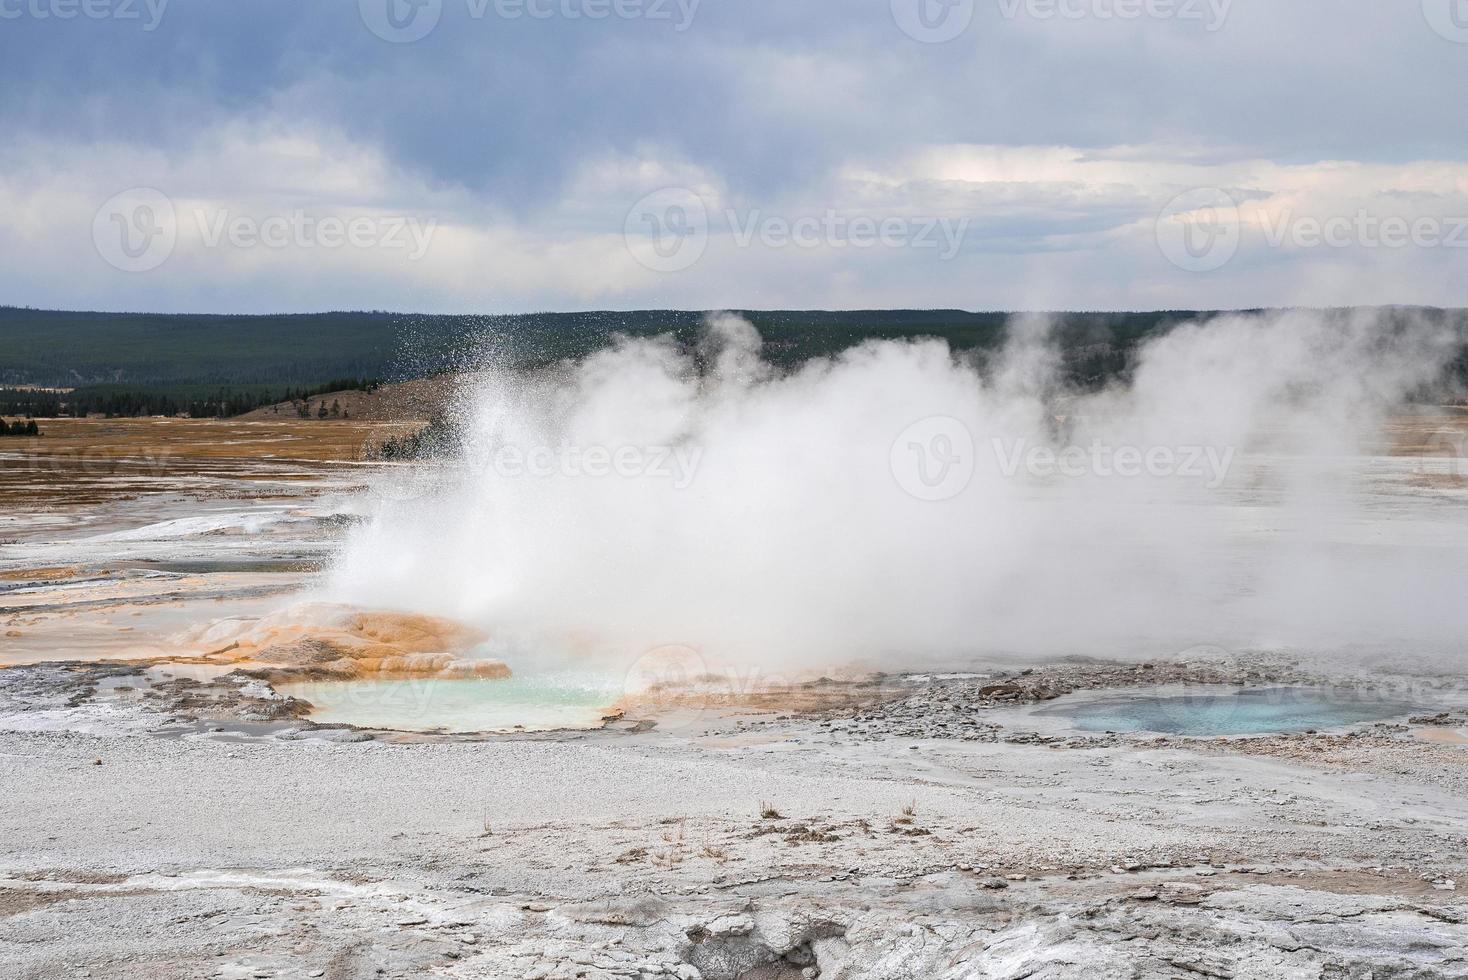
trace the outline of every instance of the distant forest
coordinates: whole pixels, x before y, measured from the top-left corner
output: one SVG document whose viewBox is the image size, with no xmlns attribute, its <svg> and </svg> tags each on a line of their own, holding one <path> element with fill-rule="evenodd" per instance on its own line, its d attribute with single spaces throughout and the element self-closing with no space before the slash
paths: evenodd
<svg viewBox="0 0 1468 980">
<path fill-rule="evenodd" d="M 232 416 L 287 399 L 450 371 L 486 348 L 509 365 L 536 366 L 592 352 L 618 334 L 642 336 L 669 334 L 696 348 L 704 313 L 695 311 L 547 313 L 500 316 L 461 316 L 358 312 L 250 316 L 71 312 L 0 306 L 0 415 L 44 417 L 65 414 Z M 944 310 L 883 311 L 735 311 L 751 320 L 764 338 L 766 358 L 785 366 L 835 353 L 867 339 L 942 338 L 956 350 L 991 351 L 1004 342 L 1011 313 Z M 1087 387 L 1127 374 L 1138 345 L 1184 321 L 1218 317 L 1217 311 L 1165 311 L 1142 313 L 1052 313 L 1068 377 Z M 1416 316 L 1454 324 L 1468 341 L 1468 310 L 1394 309 L 1382 311 L 1390 324 Z M 23 386 L 76 389 L 68 393 L 17 390 Z M 1468 379 L 1468 355 L 1455 366 L 1459 379 Z M 1336 310 L 1325 315 L 1348 317 L 1350 310 Z"/>
<path fill-rule="evenodd" d="M 351 390 L 371 391 L 381 383 L 375 380 L 340 378 L 309 387 L 275 387 L 265 384 L 216 387 L 205 385 L 152 385 L 144 386 L 113 384 L 83 386 L 69 391 L 20 389 L 0 387 L 0 416 L 25 416 L 31 418 L 49 418 L 98 414 L 113 417 L 170 416 L 185 415 L 196 418 L 226 418 L 244 414 L 261 407 L 288 401 L 300 401 L 327 393 Z"/>
</svg>

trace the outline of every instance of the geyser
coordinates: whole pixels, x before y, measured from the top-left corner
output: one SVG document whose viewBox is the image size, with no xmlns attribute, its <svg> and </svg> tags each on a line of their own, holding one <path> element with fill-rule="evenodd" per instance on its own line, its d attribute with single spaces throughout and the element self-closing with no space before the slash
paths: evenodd
<svg viewBox="0 0 1468 980">
<path fill-rule="evenodd" d="M 769 672 L 859 661 L 894 665 L 980 654 L 1157 656 L 1197 645 L 1431 653 L 1447 650 L 1461 633 L 1456 594 L 1468 565 L 1468 537 L 1457 501 L 1407 485 L 1417 460 L 1382 455 L 1383 422 L 1439 377 L 1459 342 L 1451 333 L 1399 315 L 1288 313 L 1228 316 L 1180 326 L 1140 348 L 1129 379 L 1092 392 L 1067 389 L 1046 319 L 1016 319 L 1005 348 L 988 358 L 958 356 L 940 341 L 871 342 L 785 372 L 762 360 L 758 332 L 734 315 L 711 316 L 703 349 L 684 351 L 670 339 L 625 339 L 577 362 L 530 374 L 480 369 L 464 384 L 459 454 L 410 494 L 380 493 L 372 518 L 351 533 L 325 584 L 327 599 L 457 618 L 490 634 L 487 650 L 519 671 L 533 662 L 597 655 L 629 659 L 672 643 Z"/>
</svg>

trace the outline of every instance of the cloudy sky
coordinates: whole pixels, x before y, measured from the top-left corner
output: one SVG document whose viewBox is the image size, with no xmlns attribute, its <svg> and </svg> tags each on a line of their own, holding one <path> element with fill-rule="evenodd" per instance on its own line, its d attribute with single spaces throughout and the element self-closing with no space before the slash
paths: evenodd
<svg viewBox="0 0 1468 980">
<path fill-rule="evenodd" d="M 119 310 L 252 312 L 359 309 L 483 312 L 652 307 L 1102 309 L 1468 302 L 1468 0 L 248 0 L 0 0 L 0 304 Z"/>
</svg>

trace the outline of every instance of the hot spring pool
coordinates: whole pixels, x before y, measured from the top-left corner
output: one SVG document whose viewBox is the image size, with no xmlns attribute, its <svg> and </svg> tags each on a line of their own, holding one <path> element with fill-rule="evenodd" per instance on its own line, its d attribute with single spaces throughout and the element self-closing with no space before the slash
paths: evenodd
<svg viewBox="0 0 1468 980">
<path fill-rule="evenodd" d="M 321 723 L 351 724 L 362 727 L 417 731 L 441 730 L 460 733 L 521 730 L 532 731 L 598 727 L 607 708 L 622 695 L 621 686 L 608 676 L 568 671 L 521 675 L 502 680 L 404 679 L 400 680 L 311 682 L 276 685 L 278 692 L 306 700 L 316 706 L 309 719 Z"/>
<path fill-rule="evenodd" d="M 1334 728 L 1395 717 L 1416 710 L 1412 705 L 1376 699 L 1348 689 L 1272 688 L 1216 692 L 1212 689 L 1175 696 L 1114 698 L 1071 705 L 1056 705 L 1035 714 L 1068 719 L 1076 729 L 1097 732 L 1151 732 L 1195 736 L 1217 736 L 1297 732 Z"/>
</svg>

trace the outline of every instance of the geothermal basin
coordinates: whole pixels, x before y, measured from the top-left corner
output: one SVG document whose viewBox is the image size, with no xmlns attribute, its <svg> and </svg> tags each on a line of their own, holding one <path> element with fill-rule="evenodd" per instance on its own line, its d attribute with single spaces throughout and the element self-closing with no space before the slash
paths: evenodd
<svg viewBox="0 0 1468 980">
<path fill-rule="evenodd" d="M 1036 716 L 1064 719 L 1079 731 L 1128 733 L 1147 732 L 1198 737 L 1252 735 L 1328 730 L 1404 716 L 1418 709 L 1416 705 L 1380 698 L 1353 689 L 1273 687 L 1227 690 L 1210 687 L 1169 695 L 1141 693 L 1080 700 L 1072 704 L 1061 704 L 1035 712 Z"/>
<path fill-rule="evenodd" d="M 274 684 L 278 693 L 312 703 L 311 721 L 323 724 L 344 724 L 373 729 L 459 733 L 586 729 L 598 727 L 621 691 L 615 677 L 583 671 L 563 670 L 493 679 L 406 678 L 381 680 L 319 681 Z"/>
</svg>

